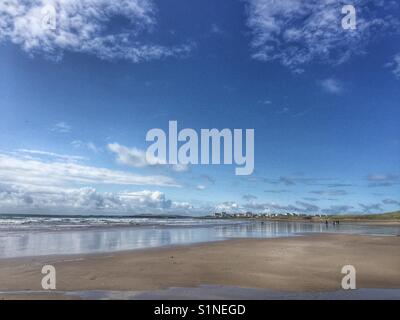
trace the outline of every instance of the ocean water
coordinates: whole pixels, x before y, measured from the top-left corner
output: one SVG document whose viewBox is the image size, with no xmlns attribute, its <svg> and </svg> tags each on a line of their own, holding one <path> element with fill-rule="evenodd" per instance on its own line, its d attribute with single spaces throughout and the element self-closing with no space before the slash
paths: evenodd
<svg viewBox="0 0 400 320">
<path fill-rule="evenodd" d="M 400 234 L 400 226 L 377 226 L 357 224 L 342 224 L 334 226 L 316 223 L 268 221 L 201 219 L 191 218 L 152 218 L 118 217 L 22 217 L 0 216 L 0 258 L 7 258 L 50 255 L 63 255 L 101 253 L 176 245 L 183 245 L 213 241 L 219 241 L 234 238 L 265 238 L 294 236 L 309 232 L 320 233 L 324 232 L 396 236 Z"/>
</svg>

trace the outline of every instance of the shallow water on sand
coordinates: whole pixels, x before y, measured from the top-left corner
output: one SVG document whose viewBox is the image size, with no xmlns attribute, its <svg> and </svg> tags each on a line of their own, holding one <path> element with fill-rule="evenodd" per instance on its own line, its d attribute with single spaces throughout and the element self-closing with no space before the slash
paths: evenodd
<svg viewBox="0 0 400 320">
<path fill-rule="evenodd" d="M 320 292 L 294 292 L 276 291 L 267 289 L 245 288 L 229 286 L 207 285 L 202 285 L 195 287 L 175 287 L 161 290 L 147 291 L 112 291 L 104 290 L 82 291 L 13 291 L 0 292 L 0 295 L 18 295 L 36 297 L 43 295 L 47 296 L 52 295 L 58 296 L 59 298 L 63 296 L 75 299 L 102 300 L 116 299 L 117 300 L 203 300 L 207 299 L 218 300 L 361 300 L 400 300 L 400 289 L 388 289 L 362 288 L 354 290 L 343 290 Z"/>
<path fill-rule="evenodd" d="M 186 221 L 184 225 L 176 223 L 134 226 L 117 226 L 82 228 L 70 228 L 53 231 L 49 229 L 29 229 L 19 230 L 2 228 L 0 232 L 0 258 L 5 258 L 33 256 L 83 254 L 109 252 L 177 245 L 184 245 L 204 242 L 217 241 L 233 238 L 265 238 L 295 236 L 303 233 L 318 232 L 382 235 L 400 235 L 400 226 L 377 226 L 357 224 L 341 224 L 335 226 L 315 223 L 269 221 L 264 222 L 256 221 L 208 221 L 200 224 L 198 220 L 193 223 Z"/>
</svg>

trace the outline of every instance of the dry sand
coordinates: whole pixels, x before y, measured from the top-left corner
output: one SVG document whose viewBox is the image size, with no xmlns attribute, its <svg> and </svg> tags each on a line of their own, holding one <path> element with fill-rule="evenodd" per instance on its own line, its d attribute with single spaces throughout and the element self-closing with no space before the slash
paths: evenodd
<svg viewBox="0 0 400 320">
<path fill-rule="evenodd" d="M 0 260 L 0 291 L 41 290 L 41 267 L 46 264 L 54 265 L 57 272 L 57 291 L 106 290 L 120 290 L 137 291 L 162 289 L 172 287 L 191 287 L 204 284 L 234 286 L 252 288 L 261 288 L 284 291 L 329 291 L 341 289 L 341 267 L 348 264 L 355 266 L 357 273 L 357 288 L 400 288 L 400 237 L 326 234 L 315 234 L 298 237 L 266 239 L 240 239 L 186 246 L 132 251 L 111 254 L 4 259 Z M 29 294 L 21 296 L 0 294 L 0 298 L 35 297 Z"/>
</svg>

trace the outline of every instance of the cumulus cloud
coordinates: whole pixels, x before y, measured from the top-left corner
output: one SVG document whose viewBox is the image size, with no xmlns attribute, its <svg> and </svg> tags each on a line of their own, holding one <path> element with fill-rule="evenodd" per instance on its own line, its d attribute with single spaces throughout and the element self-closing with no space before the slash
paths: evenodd
<svg viewBox="0 0 400 320">
<path fill-rule="evenodd" d="M 256 213 L 285 213 L 289 212 L 302 213 L 317 213 L 321 210 L 318 206 L 308 203 L 300 201 L 296 201 L 296 205 L 288 204 L 281 204 L 273 202 L 260 202 L 250 201 L 243 204 L 240 204 L 236 202 L 223 202 L 215 206 L 215 211 L 225 211 L 229 213 L 241 213 L 249 211 Z"/>
<path fill-rule="evenodd" d="M 340 1 L 332 0 L 310 0 L 306 1 L 300 0 L 247 0 L 247 24 L 252 32 L 252 40 L 251 45 L 254 51 L 253 58 L 263 61 L 276 61 L 296 72 L 303 72 L 305 64 L 315 61 L 333 64 L 340 64 L 346 61 L 352 56 L 364 53 L 367 45 L 374 37 L 391 29 L 396 30 L 399 24 L 398 17 L 392 13 L 399 8 L 394 1 L 376 0 L 367 1 L 361 0 L 351 1 L 357 11 L 357 30 L 344 30 L 341 25 L 342 16 L 341 9 L 343 5 Z"/>
<path fill-rule="evenodd" d="M 156 44 L 140 42 L 138 38 L 141 34 L 153 32 L 156 24 L 156 9 L 152 0 L 121 0 L 117 1 L 109 0 L 9 0 L 0 2 L 0 41 L 9 41 L 20 46 L 25 51 L 32 55 L 39 53 L 56 60 L 61 59 L 64 52 L 69 51 L 94 55 L 102 59 L 122 59 L 137 62 L 185 54 L 191 50 L 191 45 L 187 44 L 175 46 L 164 46 Z M 122 18 L 127 21 L 123 28 L 117 31 L 110 27 L 114 18 Z"/>
<path fill-rule="evenodd" d="M 248 210 L 255 210 L 267 213 L 278 213 L 295 212 L 299 213 L 301 212 L 305 212 L 306 208 L 290 204 L 281 204 L 273 202 L 259 203 L 251 202 L 253 203 L 250 203 L 246 204 L 245 209 Z"/>
<path fill-rule="evenodd" d="M 231 212 L 237 212 L 241 210 L 241 206 L 237 203 L 232 201 L 226 201 L 216 205 L 215 208 L 216 211 Z"/>
<path fill-rule="evenodd" d="M 243 203 L 239 203 L 232 201 L 228 202 L 222 202 L 214 207 L 214 211 L 219 212 L 224 211 L 228 213 L 242 213 L 246 212 L 261 213 L 284 213 L 311 214 L 316 214 L 320 213 L 327 214 L 357 214 L 361 212 L 354 207 L 354 206 L 346 204 L 337 205 L 333 205 L 325 207 L 321 207 L 313 203 L 302 201 L 295 201 L 291 204 L 286 204 L 274 202 L 261 202 L 251 201 Z M 359 205 L 362 213 L 371 213 L 369 212 L 377 213 L 385 211 L 380 203 L 368 204 L 364 204 L 360 203 Z M 399 202 L 387 199 L 382 202 L 385 204 L 399 204 Z M 310 201 L 315 201 L 319 199 L 307 198 L 303 198 Z"/>
<path fill-rule="evenodd" d="M 82 164 L 79 158 L 75 158 L 71 161 L 69 156 L 49 152 L 34 150 L 21 150 L 8 154 L 0 153 L 0 213 L 51 213 L 55 214 L 64 213 L 117 213 L 122 214 L 129 213 L 133 214 L 140 213 L 184 213 L 191 208 L 188 204 L 167 199 L 163 192 L 157 190 L 102 192 L 97 191 L 95 186 L 104 185 L 113 185 L 119 189 L 134 186 L 148 186 L 177 187 L 181 186 L 174 180 L 166 176 L 143 176 L 121 171 L 95 167 Z"/>
<path fill-rule="evenodd" d="M 250 201 L 243 203 L 239 203 L 232 201 L 219 203 L 214 207 L 214 211 L 219 212 L 224 211 L 228 213 L 243 213 L 247 212 L 260 213 L 279 213 L 283 214 L 287 213 L 308 214 L 317 214 L 321 213 L 326 214 L 350 214 L 369 213 L 379 213 L 385 211 L 380 203 L 366 204 L 360 203 L 359 206 L 361 210 L 357 209 L 353 206 L 348 204 L 332 205 L 324 207 L 316 205 L 316 204 L 304 201 L 296 201 L 287 204 L 274 202 L 262 202 Z M 387 205 L 399 205 L 400 202 L 392 199 L 386 199 L 381 202 Z M 319 200 L 314 198 L 302 198 L 312 202 Z"/>
<path fill-rule="evenodd" d="M 166 198 L 165 194 L 159 191 L 152 191 L 146 190 L 134 192 L 121 192 L 117 193 L 105 192 L 99 192 L 94 188 L 90 187 L 57 189 L 49 188 L 40 188 L 22 187 L 0 184 L 0 212 L 18 212 L 22 211 L 29 212 L 54 213 L 56 214 L 67 213 L 86 213 L 90 214 L 101 213 L 130 214 L 157 213 L 186 213 L 192 207 L 186 203 L 174 202 Z"/>
<path fill-rule="evenodd" d="M 180 172 L 185 171 L 189 168 L 187 165 L 178 164 L 174 165 L 168 165 L 165 161 L 158 158 L 148 160 L 146 157 L 146 151 L 135 148 L 129 148 L 125 146 L 121 145 L 117 143 L 112 143 L 107 146 L 110 151 L 116 154 L 116 161 L 121 164 L 134 167 L 139 168 L 150 166 L 159 166 L 166 165 L 176 172 Z"/>
<path fill-rule="evenodd" d="M 167 209 L 171 208 L 172 204 L 172 200 L 167 200 L 165 194 L 161 192 L 157 191 L 152 192 L 152 191 L 145 190 L 140 192 L 126 192 L 119 194 L 120 198 L 129 201 L 143 205 L 148 208 L 158 208 Z"/>
</svg>

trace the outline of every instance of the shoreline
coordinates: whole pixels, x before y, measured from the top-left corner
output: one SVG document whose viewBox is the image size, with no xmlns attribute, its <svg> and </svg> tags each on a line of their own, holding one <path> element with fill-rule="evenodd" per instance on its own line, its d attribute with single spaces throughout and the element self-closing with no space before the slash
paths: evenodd
<svg viewBox="0 0 400 320">
<path fill-rule="evenodd" d="M 246 238 L 240 237 L 222 238 L 218 240 L 208 240 L 191 243 L 167 244 L 158 246 L 119 250 L 113 251 L 107 251 L 83 253 L 59 254 L 37 255 L 32 255 L 12 257 L 0 257 L 0 268 L 2 262 L 17 262 L 26 263 L 30 261 L 55 261 L 55 262 L 75 260 L 81 260 L 105 256 L 109 257 L 124 254 L 129 254 L 149 252 L 162 250 L 177 249 L 191 247 L 199 247 L 227 242 L 254 240 L 258 240 L 262 241 L 267 240 L 277 240 L 282 239 L 284 240 L 292 238 L 322 236 L 352 236 L 388 238 L 395 237 L 400 237 L 400 235 L 390 234 L 367 234 L 328 232 L 301 232 L 286 235 L 282 235 L 271 237 L 252 237 Z M 104 228 L 99 228 L 100 232 Z"/>
<path fill-rule="evenodd" d="M 0 292 L 0 300 L 24 300 L 28 299 L 35 300 L 211 300 L 313 300 L 400 300 L 400 288 L 396 289 L 387 289 L 365 288 L 350 290 L 322 291 L 306 292 L 296 292 L 251 288 L 211 285 L 201 285 L 194 287 L 173 287 L 166 289 L 150 291 L 113 291 L 109 290 L 77 291 L 36 291 L 28 292 L 24 291 L 16 292 Z"/>
<path fill-rule="evenodd" d="M 179 246 L 133 250 L 119 252 L 76 255 L 28 257 L 0 259 L 0 291 L 25 291 L 24 297 L 33 299 L 38 295 L 31 291 L 41 291 L 41 267 L 45 264 L 53 264 L 57 271 L 57 291 L 154 291 L 177 287 L 190 288 L 206 285 L 261 289 L 289 292 L 326 292 L 340 290 L 342 277 L 341 270 L 342 266 L 349 264 L 355 265 L 357 272 L 357 288 L 394 289 L 400 288 L 400 237 L 338 234 L 309 234 L 296 237 L 257 239 L 236 239 Z M 6 294 L 0 294 L 0 298 L 16 298 Z M 56 298 L 71 298 L 61 295 Z"/>
</svg>

